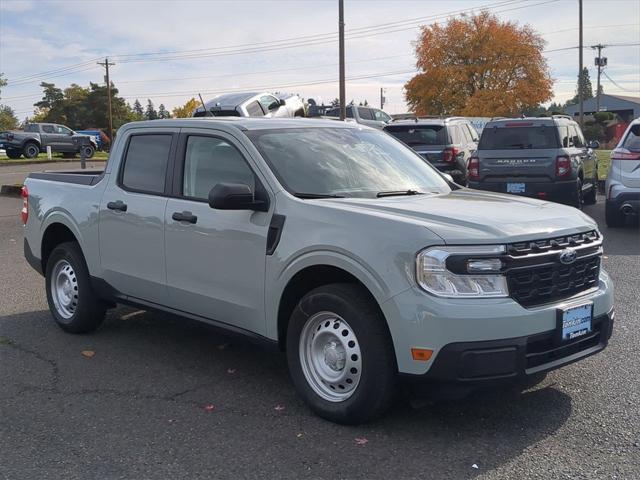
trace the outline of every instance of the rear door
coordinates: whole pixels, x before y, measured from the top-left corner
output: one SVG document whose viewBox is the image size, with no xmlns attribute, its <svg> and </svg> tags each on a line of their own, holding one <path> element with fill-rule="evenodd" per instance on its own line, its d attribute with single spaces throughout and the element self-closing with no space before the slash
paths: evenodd
<svg viewBox="0 0 640 480">
<path fill-rule="evenodd" d="M 528 122 L 508 122 L 503 125 L 489 127 L 484 129 L 478 146 L 478 156 L 480 160 L 480 181 L 493 182 L 523 183 L 532 182 L 553 182 L 555 178 L 555 160 L 558 153 L 559 144 L 557 127 L 553 125 L 538 125 Z"/>
<path fill-rule="evenodd" d="M 208 193 L 217 183 L 241 183 L 249 185 L 253 190 L 267 184 L 259 179 L 247 153 L 234 137 L 222 131 L 183 129 L 177 153 L 172 196 L 168 202 L 165 217 L 165 232 L 167 283 L 171 306 L 180 310 L 258 333 L 265 334 L 264 309 L 264 283 L 267 237 L 271 213 L 246 210 L 213 210 L 208 203 Z"/>
<path fill-rule="evenodd" d="M 110 173 L 117 178 L 109 181 L 101 202 L 99 216 L 100 259 L 104 278 L 112 287 L 124 294 L 139 299 L 163 305 L 167 304 L 164 233 L 164 220 L 169 188 L 169 165 L 177 140 L 178 129 L 174 128 L 153 129 L 153 133 L 145 133 L 145 129 L 133 130 L 126 143 L 119 171 Z"/>
</svg>

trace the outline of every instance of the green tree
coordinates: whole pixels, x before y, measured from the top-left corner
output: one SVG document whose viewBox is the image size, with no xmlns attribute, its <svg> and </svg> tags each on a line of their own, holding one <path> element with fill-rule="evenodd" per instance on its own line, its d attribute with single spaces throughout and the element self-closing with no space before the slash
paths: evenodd
<svg viewBox="0 0 640 480">
<path fill-rule="evenodd" d="M 566 105 L 574 105 L 579 103 L 579 95 L 581 90 L 583 95 L 583 100 L 593 98 L 593 89 L 588 68 L 585 66 L 578 76 L 577 86 L 576 89 L 576 93 L 574 97 L 568 101 Z"/>
<path fill-rule="evenodd" d="M 19 121 L 11 107 L 7 105 L 0 105 L 0 131 L 10 130 L 18 127 Z"/>
<path fill-rule="evenodd" d="M 44 121 L 55 122 L 64 122 L 62 106 L 64 99 L 64 95 L 63 91 L 52 83 L 43 82 L 39 85 L 43 90 L 43 96 L 42 100 L 34 104 L 37 110 L 37 115 L 42 115 L 47 119 Z"/>
<path fill-rule="evenodd" d="M 133 112 L 139 120 L 143 120 L 144 118 L 144 111 L 142 106 L 138 99 L 136 99 L 132 108 Z"/>
<path fill-rule="evenodd" d="M 148 100 L 147 107 L 145 113 L 145 118 L 148 120 L 153 120 L 158 119 L 158 114 L 156 110 L 155 109 L 153 102 L 149 99 Z"/>
<path fill-rule="evenodd" d="M 171 117 L 170 113 L 167 111 L 164 105 L 165 104 L 160 104 L 158 108 L 158 118 L 163 119 L 167 119 Z"/>
</svg>

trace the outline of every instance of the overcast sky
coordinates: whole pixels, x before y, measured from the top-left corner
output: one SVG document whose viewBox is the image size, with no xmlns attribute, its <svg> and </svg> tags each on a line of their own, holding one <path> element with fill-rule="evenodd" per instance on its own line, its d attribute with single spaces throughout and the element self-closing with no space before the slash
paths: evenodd
<svg viewBox="0 0 640 480">
<path fill-rule="evenodd" d="M 103 82 L 104 69 L 94 63 L 107 54 L 116 65 L 111 68 L 111 79 L 130 104 L 137 98 L 144 104 L 148 98 L 171 109 L 201 92 L 205 100 L 215 93 L 236 89 L 290 91 L 328 103 L 338 95 L 337 0 L 238 0 L 230 1 L 132 0 L 92 1 L 0 0 L 0 69 L 11 84 L 3 89 L 1 102 L 10 105 L 21 119 L 33 112 L 33 103 L 41 99 L 40 81 L 53 82 L 62 89 L 72 83 L 88 86 L 89 82 Z M 483 5 L 503 19 L 530 25 L 547 39 L 547 51 L 578 46 L 578 0 L 345 0 L 347 99 L 379 105 L 380 88 L 385 87 L 387 100 L 386 110 L 391 113 L 405 112 L 403 86 L 415 70 L 413 47 L 421 25 L 440 22 L 463 11 L 481 10 Z M 640 2 L 633 0 L 584 0 L 584 45 L 640 43 Z M 617 85 L 603 76 L 604 92 L 640 97 L 640 46 L 610 47 L 602 55 L 608 57 L 607 74 Z M 555 99 L 562 102 L 574 94 L 578 65 L 577 48 L 546 53 L 553 79 Z M 584 49 L 584 64 L 589 68 L 595 89 L 594 51 Z"/>
</svg>

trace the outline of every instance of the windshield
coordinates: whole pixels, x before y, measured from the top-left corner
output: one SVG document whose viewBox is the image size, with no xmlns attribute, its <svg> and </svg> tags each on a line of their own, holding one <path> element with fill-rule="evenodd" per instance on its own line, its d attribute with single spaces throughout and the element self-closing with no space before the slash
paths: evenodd
<svg viewBox="0 0 640 480">
<path fill-rule="evenodd" d="M 265 159 L 282 185 L 292 194 L 303 194 L 307 196 L 375 197 L 382 192 L 433 193 L 446 193 L 451 190 L 447 183 L 438 173 L 411 150 L 386 134 L 378 131 L 327 127 L 329 128 L 304 128 L 249 131 L 245 132 Z"/>
<path fill-rule="evenodd" d="M 560 147 L 556 128 L 548 126 L 537 126 L 533 127 L 523 126 L 515 127 L 490 127 L 484 129 L 479 143 L 478 150 L 526 149 L 547 149 Z"/>
<path fill-rule="evenodd" d="M 418 146 L 441 146 L 447 144 L 446 133 L 444 126 L 440 125 L 395 125 L 386 127 L 385 131 L 389 133 L 406 144 L 413 147 Z"/>
</svg>

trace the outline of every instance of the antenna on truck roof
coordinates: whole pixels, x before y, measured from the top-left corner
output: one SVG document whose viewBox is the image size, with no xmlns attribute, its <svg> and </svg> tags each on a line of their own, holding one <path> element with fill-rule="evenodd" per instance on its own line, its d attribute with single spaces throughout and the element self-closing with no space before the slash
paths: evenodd
<svg viewBox="0 0 640 480">
<path fill-rule="evenodd" d="M 206 116 L 214 116 L 212 113 L 207 110 L 204 102 L 200 93 L 198 93 L 199 98 L 201 102 L 205 115 Z"/>
</svg>

